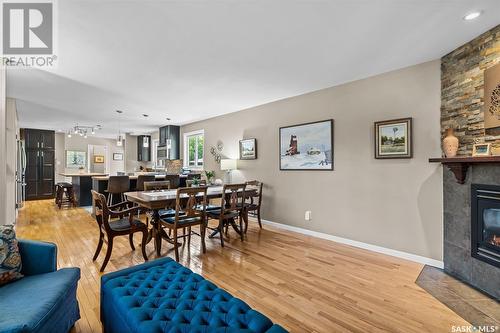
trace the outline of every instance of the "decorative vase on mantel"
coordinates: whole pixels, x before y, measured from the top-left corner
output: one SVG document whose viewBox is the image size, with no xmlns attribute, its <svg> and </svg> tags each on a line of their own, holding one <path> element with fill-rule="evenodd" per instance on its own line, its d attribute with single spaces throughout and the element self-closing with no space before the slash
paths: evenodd
<svg viewBox="0 0 500 333">
<path fill-rule="evenodd" d="M 458 148 L 459 146 L 459 142 L 458 138 L 454 135 L 454 131 L 453 128 L 448 128 L 446 132 L 446 136 L 443 140 L 443 149 L 444 153 L 447 158 L 454 157 L 457 155 Z"/>
</svg>

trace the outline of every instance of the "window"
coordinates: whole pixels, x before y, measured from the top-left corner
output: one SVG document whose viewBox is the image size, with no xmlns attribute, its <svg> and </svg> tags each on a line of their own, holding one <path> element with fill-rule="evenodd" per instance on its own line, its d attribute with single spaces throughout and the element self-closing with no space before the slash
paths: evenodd
<svg viewBox="0 0 500 333">
<path fill-rule="evenodd" d="M 204 148 L 204 130 L 199 131 L 191 132 L 184 134 L 184 166 L 190 168 L 195 169 L 199 169 L 203 168 Z"/>
</svg>

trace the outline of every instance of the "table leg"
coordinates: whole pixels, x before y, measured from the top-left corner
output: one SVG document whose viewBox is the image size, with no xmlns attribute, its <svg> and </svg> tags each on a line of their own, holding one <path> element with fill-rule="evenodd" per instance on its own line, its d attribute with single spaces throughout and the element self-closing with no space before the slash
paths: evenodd
<svg viewBox="0 0 500 333">
<path fill-rule="evenodd" d="M 154 238 L 154 241 L 156 253 L 158 257 L 161 255 L 161 227 L 159 221 L 159 214 L 157 209 L 154 209 L 153 212 L 151 222 L 152 226 L 151 233 L 151 238 Z M 149 240 L 149 235 L 148 238 Z"/>
</svg>

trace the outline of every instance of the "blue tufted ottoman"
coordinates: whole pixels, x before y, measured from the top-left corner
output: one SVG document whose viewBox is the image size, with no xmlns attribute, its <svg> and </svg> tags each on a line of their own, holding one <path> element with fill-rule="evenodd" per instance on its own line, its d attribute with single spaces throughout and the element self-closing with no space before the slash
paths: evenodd
<svg viewBox="0 0 500 333">
<path fill-rule="evenodd" d="M 245 303 L 229 294 L 201 276 L 184 267 L 170 258 L 162 258 L 123 270 L 103 275 L 101 279 L 101 322 L 106 333 L 151 332 L 173 333 L 178 332 L 246 332 L 250 333 L 257 332 L 279 333 L 286 332 L 281 326 L 272 323 L 267 317 L 252 309 Z"/>
</svg>

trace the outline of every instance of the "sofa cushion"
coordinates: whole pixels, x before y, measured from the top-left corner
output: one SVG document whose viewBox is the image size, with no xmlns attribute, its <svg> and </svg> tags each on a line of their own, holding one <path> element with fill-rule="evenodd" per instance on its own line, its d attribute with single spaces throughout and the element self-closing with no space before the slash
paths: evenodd
<svg viewBox="0 0 500 333">
<path fill-rule="evenodd" d="M 202 277 L 169 258 L 163 258 L 117 272 L 104 275 L 101 280 L 101 318 L 106 332 L 246 332 L 250 333 L 265 332 L 272 328 L 273 324 L 267 317 L 252 309 L 245 303 Z M 278 331 L 274 328 L 275 332 L 287 332 L 282 329 Z"/>
<path fill-rule="evenodd" d="M 66 268 L 53 272 L 35 275 L 27 276 L 20 280 L 0 287 L 0 332 L 43 332 L 50 328 L 51 332 L 60 331 L 54 328 L 59 327 L 67 331 L 79 317 L 78 305 L 76 302 L 76 287 L 80 276 L 80 272 L 79 268 Z M 68 321 L 65 326 L 65 321 Z"/>
<path fill-rule="evenodd" d="M 23 277 L 21 273 L 21 258 L 13 225 L 0 225 L 0 286 Z"/>
</svg>

